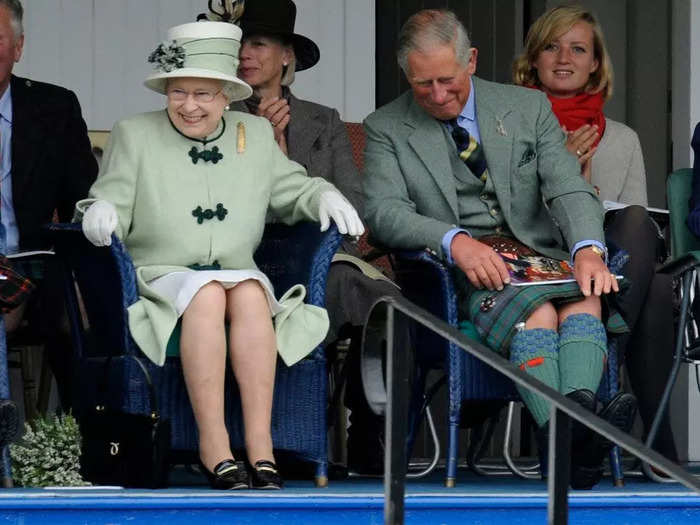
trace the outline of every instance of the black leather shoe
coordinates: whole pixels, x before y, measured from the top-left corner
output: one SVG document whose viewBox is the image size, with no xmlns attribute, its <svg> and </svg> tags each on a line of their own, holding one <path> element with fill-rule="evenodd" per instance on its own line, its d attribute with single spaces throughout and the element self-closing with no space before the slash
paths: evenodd
<svg viewBox="0 0 700 525">
<path fill-rule="evenodd" d="M 571 441 L 571 471 L 570 486 L 575 489 L 589 489 L 599 482 L 603 475 L 602 462 L 604 458 L 596 449 L 595 438 L 595 433 L 589 428 L 576 420 L 572 420 Z M 595 413 L 596 402 L 595 395 L 592 391 L 585 389 L 580 389 L 569 393 L 566 397 L 577 403 L 590 412 Z"/>
<path fill-rule="evenodd" d="M 580 446 L 584 445 L 591 438 L 592 433 L 589 428 L 578 421 L 572 418 L 572 427 L 571 431 L 572 439 L 571 445 L 572 457 L 572 462 L 574 458 L 573 454 Z M 587 389 L 578 389 L 564 396 L 575 402 L 585 409 L 592 413 L 595 413 L 596 401 L 595 394 L 591 391 Z"/>
<path fill-rule="evenodd" d="M 243 462 L 237 462 L 232 459 L 227 459 L 217 464 L 214 468 L 213 474 L 200 462 L 200 470 L 206 476 L 211 487 L 218 490 L 237 490 L 249 487 L 248 475 Z"/>
<path fill-rule="evenodd" d="M 575 489 L 590 489 L 599 482 L 603 475 L 603 462 L 614 444 L 603 436 L 589 430 L 591 438 L 587 440 L 578 457 L 579 461 L 577 468 L 572 468 L 572 474 L 571 487 Z M 603 408 L 598 415 L 605 420 L 623 432 L 627 433 L 631 430 L 637 411 L 637 402 L 635 397 L 631 394 L 623 392 L 618 392 Z"/>
<path fill-rule="evenodd" d="M 629 433 L 634 423 L 638 406 L 636 398 L 632 394 L 624 392 L 618 392 L 602 409 L 599 416 L 623 432 Z"/>
<path fill-rule="evenodd" d="M 277 469 L 277 467 L 273 462 L 265 460 L 259 460 L 251 467 L 250 474 L 250 488 L 266 490 L 277 490 L 281 489 L 283 485 L 283 481 Z"/>
<path fill-rule="evenodd" d="M 0 400 L 0 447 L 4 446 L 16 440 L 19 433 L 19 414 L 18 409 L 14 401 L 7 399 Z"/>
</svg>

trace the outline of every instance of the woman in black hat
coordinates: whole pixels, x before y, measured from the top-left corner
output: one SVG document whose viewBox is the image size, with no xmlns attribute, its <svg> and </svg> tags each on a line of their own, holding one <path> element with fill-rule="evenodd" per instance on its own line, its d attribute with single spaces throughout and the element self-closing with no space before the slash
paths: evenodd
<svg viewBox="0 0 700 525">
<path fill-rule="evenodd" d="M 336 109 L 296 98 L 288 88 L 294 82 L 295 72 L 309 69 L 320 60 L 319 47 L 310 39 L 294 32 L 296 6 L 292 0 L 248 0 L 239 23 L 243 32 L 238 75 L 254 89 L 253 96 L 231 107 L 261 116 L 269 120 L 280 148 L 291 159 L 303 165 L 310 176 L 323 178 L 334 184 L 361 214 L 364 197 L 359 174 L 352 157 L 352 150 L 346 129 Z M 381 448 L 377 442 L 384 422 L 378 417 L 373 415 L 366 403 L 360 382 L 358 352 L 362 326 L 367 313 L 376 299 L 384 295 L 398 295 L 398 288 L 389 280 L 369 278 L 350 263 L 333 263 L 329 273 L 326 292 L 326 307 L 329 313 L 330 327 L 327 342 L 351 336 L 353 343 L 351 362 L 357 361 L 357 366 L 352 366 L 346 392 L 346 403 L 352 411 L 348 445 L 348 462 L 352 471 L 364 473 L 378 473 L 382 467 Z M 342 247 L 346 253 L 360 257 L 357 245 L 347 241 Z"/>
<path fill-rule="evenodd" d="M 294 81 L 296 71 L 302 71 L 311 68 L 320 60 L 319 47 L 310 39 L 294 32 L 296 6 L 292 0 L 248 0 L 239 22 L 243 34 L 238 75 L 252 87 L 255 93 L 243 104 L 249 112 L 267 118 L 273 127 L 274 135 L 281 149 L 292 159 L 305 166 L 309 176 L 321 176 L 332 182 L 337 182 L 342 193 L 357 209 L 361 210 L 362 192 L 359 176 L 353 162 L 351 148 L 345 127 L 335 109 L 299 99 L 292 94 L 289 87 Z"/>
</svg>

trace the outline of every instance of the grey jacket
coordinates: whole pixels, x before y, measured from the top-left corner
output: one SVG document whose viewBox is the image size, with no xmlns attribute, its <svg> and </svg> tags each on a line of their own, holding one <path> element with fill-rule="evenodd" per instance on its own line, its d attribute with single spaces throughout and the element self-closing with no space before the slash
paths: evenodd
<svg viewBox="0 0 700 525">
<path fill-rule="evenodd" d="M 559 258 L 567 257 L 569 248 L 582 239 L 603 241 L 602 209 L 593 188 L 581 178 L 578 162 L 563 146 L 563 134 L 544 94 L 535 90 L 489 82 L 473 77 L 478 123 L 490 175 L 494 182 L 497 199 L 510 230 L 523 243 L 546 255 Z M 365 216 L 373 236 L 380 242 L 390 247 L 416 249 L 427 247 L 443 257 L 441 242 L 445 233 L 459 223 L 456 188 L 450 162 L 450 152 L 441 123 L 415 103 L 409 92 L 370 115 L 364 123 L 367 134 L 364 185 L 366 197 Z M 564 238 L 563 244 L 557 226 Z"/>
<path fill-rule="evenodd" d="M 360 176 L 353 160 L 351 146 L 345 126 L 341 120 L 337 110 L 315 103 L 299 99 L 290 93 L 289 100 L 291 116 L 287 131 L 288 157 L 306 168 L 308 175 L 314 177 L 321 177 L 332 183 L 345 196 L 362 216 L 364 200 Z M 232 109 L 248 112 L 247 106 L 241 101 L 232 105 Z"/>
</svg>

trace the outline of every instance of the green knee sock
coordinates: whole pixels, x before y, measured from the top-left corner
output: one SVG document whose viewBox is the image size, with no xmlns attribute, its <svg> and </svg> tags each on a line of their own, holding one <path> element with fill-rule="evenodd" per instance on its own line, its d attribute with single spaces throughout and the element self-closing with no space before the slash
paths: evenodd
<svg viewBox="0 0 700 525">
<path fill-rule="evenodd" d="M 561 324 L 559 332 L 559 351 L 560 393 L 566 394 L 579 389 L 588 389 L 595 393 L 598 388 L 607 356 L 607 340 L 605 328 L 601 321 L 589 314 L 575 314 L 570 316 Z"/>
<path fill-rule="evenodd" d="M 533 329 L 519 331 L 513 338 L 510 349 L 510 361 L 523 370 L 555 390 L 559 390 L 558 335 L 554 330 L 542 329 Z M 550 405 L 548 401 L 524 387 L 516 386 L 525 404 L 532 414 L 538 426 L 542 426 L 549 420 L 550 412 Z"/>
</svg>

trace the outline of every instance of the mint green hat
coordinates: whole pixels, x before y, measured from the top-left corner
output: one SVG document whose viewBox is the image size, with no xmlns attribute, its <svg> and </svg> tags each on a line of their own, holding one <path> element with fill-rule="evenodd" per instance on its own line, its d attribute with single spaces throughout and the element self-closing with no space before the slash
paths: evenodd
<svg viewBox="0 0 700 525">
<path fill-rule="evenodd" d="M 148 57 L 148 61 L 153 63 L 157 72 L 148 76 L 144 82 L 145 86 L 164 95 L 168 79 L 186 77 L 216 79 L 223 81 L 225 93 L 231 102 L 248 98 L 252 93 L 252 88 L 246 83 L 235 76 L 238 68 L 241 29 L 233 24 L 222 22 L 201 21 L 174 26 L 168 30 L 166 41 L 160 44 Z"/>
</svg>

